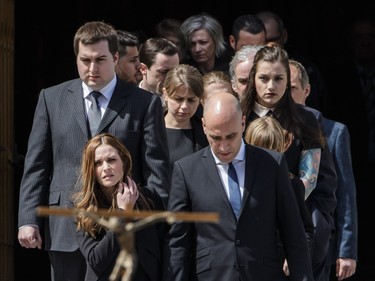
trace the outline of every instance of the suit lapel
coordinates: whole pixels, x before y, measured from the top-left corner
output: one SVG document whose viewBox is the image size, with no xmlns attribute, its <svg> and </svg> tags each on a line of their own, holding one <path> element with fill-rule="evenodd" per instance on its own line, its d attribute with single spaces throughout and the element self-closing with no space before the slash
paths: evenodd
<svg viewBox="0 0 375 281">
<path fill-rule="evenodd" d="M 244 191 L 243 195 L 242 206 L 241 210 L 244 207 L 245 201 L 246 203 L 250 194 L 253 183 L 255 177 L 254 177 L 256 170 L 255 160 L 257 156 L 256 153 L 255 149 L 250 145 L 246 144 L 245 149 L 245 158 L 246 160 L 245 173 Z"/>
<path fill-rule="evenodd" d="M 245 149 L 245 157 L 246 161 L 245 170 L 245 175 L 244 190 L 241 207 L 241 212 L 247 202 L 248 202 L 252 186 L 254 182 L 256 170 L 256 164 L 255 166 L 257 155 L 256 150 L 250 145 L 246 144 Z M 206 171 L 206 173 L 212 182 L 213 186 L 219 186 L 218 191 L 229 208 L 231 209 L 231 206 L 220 176 L 218 171 L 216 165 L 214 158 L 208 145 L 204 150 L 203 157 L 202 161 Z"/>
<path fill-rule="evenodd" d="M 71 114 L 73 114 L 76 119 L 79 126 L 82 130 L 82 131 L 87 137 L 88 138 L 89 137 L 88 130 L 88 125 L 86 119 L 85 106 L 85 102 L 83 98 L 83 90 L 81 85 L 82 81 L 80 79 L 76 79 L 76 80 L 71 86 L 68 90 L 68 92 L 66 96 L 66 101 L 68 105 L 68 106 L 71 110 Z"/>
<path fill-rule="evenodd" d="M 99 133 L 111 123 L 119 114 L 120 113 L 127 102 L 127 98 L 131 93 L 132 95 L 132 88 L 123 83 L 117 79 L 117 83 L 110 101 L 101 121 L 98 128 L 98 133 Z"/>
<path fill-rule="evenodd" d="M 132 88 L 117 79 L 117 83 L 111 99 L 101 121 L 99 125 L 98 132 L 99 133 L 111 123 L 118 115 L 126 104 L 127 102 L 127 97 L 133 92 Z M 66 98 L 69 108 L 72 108 L 72 113 L 75 117 L 80 127 L 86 136 L 89 137 L 88 130 L 88 126 L 86 116 L 85 102 L 83 98 L 83 90 L 81 85 L 82 81 L 79 79 L 77 79 L 68 90 L 67 98 Z"/>
<path fill-rule="evenodd" d="M 210 146 L 207 146 L 204 150 L 203 156 L 203 160 L 202 160 L 206 173 L 212 182 L 212 186 L 217 187 L 217 191 L 226 203 L 228 208 L 232 209 L 232 208 L 227 195 L 225 191 L 225 187 L 223 185 L 218 169 L 217 169 L 215 161 L 211 151 Z"/>
</svg>

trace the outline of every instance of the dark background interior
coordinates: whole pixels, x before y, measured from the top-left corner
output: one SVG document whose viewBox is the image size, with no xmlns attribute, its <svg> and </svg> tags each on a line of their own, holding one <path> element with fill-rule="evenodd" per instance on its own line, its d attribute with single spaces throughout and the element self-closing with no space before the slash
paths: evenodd
<svg viewBox="0 0 375 281">
<path fill-rule="evenodd" d="M 329 61 L 330 55 L 340 49 L 340 45 L 344 44 L 343 27 L 348 20 L 361 10 L 368 8 L 364 1 L 350 1 L 346 4 L 341 1 L 314 1 L 310 0 L 300 1 L 253 0 L 211 1 L 204 0 L 176 1 L 168 0 L 160 1 L 126 1 L 114 0 L 98 1 L 80 0 L 68 1 L 15 1 L 15 17 L 16 21 L 15 38 L 15 139 L 18 153 L 22 156 L 26 153 L 27 141 L 31 128 L 33 115 L 39 91 L 44 88 L 78 76 L 77 74 L 73 49 L 73 36 L 78 27 L 87 21 L 96 20 L 103 20 L 112 24 L 117 28 L 129 31 L 141 31 L 149 36 L 154 25 L 163 18 L 172 17 L 183 20 L 189 16 L 204 11 L 214 16 L 222 23 L 226 38 L 230 33 L 233 20 L 238 16 L 244 14 L 252 14 L 262 9 L 273 10 L 283 18 L 289 34 L 289 43 L 293 45 L 303 54 L 316 63 Z M 15 280 L 49 280 L 49 267 L 48 258 L 43 251 L 21 249 L 16 240 L 15 261 Z M 359 263 L 357 276 L 358 280 L 364 280 L 370 272 L 365 263 Z M 15 200 L 18 201 L 19 182 L 22 175 L 22 162 L 16 170 Z M 365 256 L 364 250 L 360 259 L 365 260 L 371 257 Z M 18 209 L 18 202 L 15 202 L 15 213 Z"/>
</svg>

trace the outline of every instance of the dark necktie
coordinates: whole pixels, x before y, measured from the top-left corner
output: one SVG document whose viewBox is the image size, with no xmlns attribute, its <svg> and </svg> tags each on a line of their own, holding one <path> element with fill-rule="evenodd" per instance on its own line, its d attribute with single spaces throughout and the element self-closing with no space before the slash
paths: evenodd
<svg viewBox="0 0 375 281">
<path fill-rule="evenodd" d="M 228 178 L 229 196 L 230 202 L 232 206 L 233 211 L 236 216 L 237 220 L 238 218 L 240 213 L 241 205 L 241 198 L 239 185 L 236 171 L 231 161 L 228 166 Z"/>
<path fill-rule="evenodd" d="M 101 119 L 101 110 L 98 101 L 98 99 L 101 95 L 101 93 L 97 91 L 94 91 L 90 93 L 89 98 L 90 99 L 92 103 L 89 108 L 88 111 L 88 118 L 91 134 L 91 136 L 94 136 L 97 132 Z"/>
<path fill-rule="evenodd" d="M 272 110 L 269 110 L 266 115 L 267 116 L 272 116 L 273 118 L 273 114 Z"/>
</svg>

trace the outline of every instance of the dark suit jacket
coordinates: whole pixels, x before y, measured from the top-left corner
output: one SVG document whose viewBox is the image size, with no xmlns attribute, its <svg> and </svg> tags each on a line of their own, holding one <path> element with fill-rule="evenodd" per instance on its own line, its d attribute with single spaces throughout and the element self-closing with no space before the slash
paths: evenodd
<svg viewBox="0 0 375 281">
<path fill-rule="evenodd" d="M 338 181 L 335 164 L 334 165 L 333 156 L 326 142 L 326 145 L 322 151 L 317 184 L 317 186 L 312 193 L 313 197 L 309 198 L 309 202 L 313 202 L 316 206 L 328 220 L 330 220 L 336 208 L 337 200 L 335 194 L 337 187 Z M 314 115 L 318 122 L 319 126 L 322 131 L 323 135 L 325 135 L 324 122 L 324 118 L 321 112 L 311 107 L 303 106 L 303 108 L 310 112 Z"/>
<path fill-rule="evenodd" d="M 208 141 L 203 129 L 202 119 L 203 115 L 203 106 L 200 104 L 198 107 L 196 112 L 191 119 L 192 126 L 194 130 L 195 142 L 195 151 L 197 151 L 207 146 L 208 146 Z"/>
<path fill-rule="evenodd" d="M 312 255 L 314 247 L 314 226 L 311 215 L 310 210 L 309 210 L 305 201 L 305 189 L 304 184 L 301 179 L 297 176 L 290 174 L 290 178 L 295 196 L 296 196 L 298 206 L 300 215 L 304 226 L 306 238 L 309 248 L 311 258 L 313 256 Z"/>
<path fill-rule="evenodd" d="M 169 211 L 215 212 L 219 214 L 219 223 L 187 223 L 179 222 L 172 225 L 166 243 L 164 261 L 164 281 L 195 280 L 213 281 L 222 280 L 255 280 L 259 281 L 280 280 L 313 280 L 309 254 L 303 226 L 299 213 L 297 204 L 288 175 L 288 170 L 284 155 L 246 144 L 246 153 L 245 190 L 243 196 L 240 216 L 237 222 L 232 210 L 209 146 L 193 154 L 176 161 L 174 165 L 171 190 L 168 206 Z M 283 273 L 278 244 L 278 230 L 285 249 L 292 277 L 287 278 Z"/>
<path fill-rule="evenodd" d="M 369 247 L 368 241 L 372 241 L 373 236 L 371 224 L 372 214 L 368 209 L 372 204 L 372 198 L 367 191 L 370 183 L 372 183 L 375 170 L 375 163 L 371 163 L 368 158 L 368 145 L 369 123 L 367 117 L 366 102 L 365 95 L 362 89 L 360 78 L 352 50 L 342 48 L 347 51 L 342 55 L 337 57 L 333 56 L 328 60 L 323 60 L 326 64 L 324 68 L 327 75 L 328 95 L 328 103 L 331 107 L 327 112 L 323 112 L 325 117 L 337 121 L 346 125 L 349 131 L 350 136 L 352 164 L 357 191 L 358 225 L 359 230 L 358 235 L 359 266 L 357 268 L 360 272 L 359 279 L 367 279 L 367 272 L 371 272 L 372 268 L 371 260 L 373 255 L 373 247 Z"/>
<path fill-rule="evenodd" d="M 357 260 L 358 228 L 357 208 L 356 197 L 356 186 L 352 167 L 350 147 L 350 138 L 348 128 L 343 124 L 323 117 L 324 130 L 327 141 L 327 145 L 333 156 L 337 174 L 338 176 L 338 186 L 336 191 L 337 205 L 335 212 L 335 222 L 336 230 L 334 238 L 332 241 L 333 261 L 335 261 L 337 257 L 349 258 Z"/>
<path fill-rule="evenodd" d="M 336 208 L 337 204 L 336 192 L 338 183 L 338 179 L 332 154 L 327 146 L 322 150 L 316 189 L 312 192 L 306 202 L 310 211 L 315 229 L 313 258 L 312 259 L 314 272 L 314 276 L 316 277 L 323 273 L 321 264 L 327 262 L 327 258 L 329 255 L 329 245 L 335 231 L 334 212 Z M 324 127 L 323 116 L 320 111 L 310 107 L 303 106 L 304 109 L 314 115 L 323 134 L 325 134 Z"/>
<path fill-rule="evenodd" d="M 76 237 L 80 250 L 85 258 L 87 266 L 85 281 L 108 281 L 121 248 L 118 239 L 118 234 L 110 230 L 108 231 L 103 230 L 95 239 L 80 229 L 76 234 Z M 162 252 L 163 242 L 165 235 L 165 230 L 164 223 L 156 223 L 140 230 L 135 233 L 135 241 L 136 261 L 134 271 L 132 276 L 132 280 L 141 281 L 161 281 L 162 257 Z M 155 193 L 143 188 L 141 192 L 155 204 L 155 209 L 162 210 L 163 208 L 160 197 Z"/>
<path fill-rule="evenodd" d="M 335 193 L 337 186 L 337 176 L 332 156 L 329 150 L 324 148 L 319 144 L 308 139 L 304 139 L 305 147 L 299 138 L 294 138 L 294 139 L 291 145 L 285 153 L 288 164 L 289 171 L 295 175 L 299 175 L 299 166 L 301 151 L 305 149 L 316 148 L 322 148 L 321 158 L 317 182 L 317 186 L 310 195 L 308 199 L 309 202 L 313 202 L 314 204 L 333 227 L 333 214 L 336 207 L 336 200 Z M 304 122 L 309 124 L 317 130 L 323 129 L 322 128 L 319 123 L 319 116 L 315 114 L 321 114 L 320 112 L 309 107 L 298 105 L 299 115 L 303 118 Z M 254 112 L 251 112 L 248 122 L 260 117 Z"/>
<path fill-rule="evenodd" d="M 312 259 L 314 274 L 317 277 L 321 272 L 322 268 L 321 264 L 325 262 L 328 254 L 330 240 L 334 232 L 335 227 L 333 215 L 337 204 L 335 193 L 337 186 L 337 176 L 332 156 L 329 150 L 310 140 L 304 140 L 305 146 L 299 138 L 295 138 L 285 154 L 288 164 L 289 171 L 295 175 L 298 175 L 301 151 L 305 149 L 316 148 L 322 148 L 321 158 L 318 175 L 317 184 L 315 188 L 306 201 L 307 206 L 310 212 L 314 228 L 314 233 Z M 297 108 L 301 117 L 306 122 L 312 126 L 317 130 L 321 130 L 322 128 L 319 123 L 319 116 L 315 114 L 320 112 L 311 108 L 300 105 Z M 253 111 L 250 120 L 253 120 L 258 117 Z"/>
<path fill-rule="evenodd" d="M 83 92 L 80 79 L 75 79 L 41 91 L 35 112 L 32 130 L 30 135 L 25 163 L 24 174 L 21 182 L 19 207 L 19 218 L 18 225 L 33 224 L 38 225 L 42 231 L 45 226 L 45 250 L 67 251 L 68 252 L 77 250 L 78 246 L 75 240 L 75 226 L 71 218 L 55 216 L 51 216 L 44 219 L 36 215 L 35 208 L 42 205 L 53 207 L 68 207 L 76 180 L 80 165 L 83 148 L 89 137 L 89 131 L 86 119 L 86 112 L 83 97 Z M 115 90 L 99 126 L 98 132 L 108 132 L 117 136 L 122 140 L 131 153 L 133 164 L 132 175 L 136 182 L 155 188 L 166 202 L 170 183 L 170 170 L 169 159 L 161 101 L 159 97 L 137 87 L 123 82 L 118 78 Z"/>
</svg>

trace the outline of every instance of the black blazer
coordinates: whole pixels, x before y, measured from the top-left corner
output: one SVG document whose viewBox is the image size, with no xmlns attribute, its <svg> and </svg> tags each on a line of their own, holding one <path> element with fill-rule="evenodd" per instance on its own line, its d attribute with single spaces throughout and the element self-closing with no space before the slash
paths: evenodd
<svg viewBox="0 0 375 281">
<path fill-rule="evenodd" d="M 335 231 L 334 211 L 335 211 L 337 205 L 336 192 L 338 184 L 338 179 L 333 157 L 327 144 L 322 151 L 316 189 L 315 188 L 305 202 L 306 203 L 310 211 L 314 228 L 314 238 L 312 258 L 314 278 L 319 281 L 320 276 L 326 274 L 323 266 L 321 265 L 326 263 L 327 258 L 329 258 L 329 247 Z M 321 112 L 307 106 L 303 106 L 303 109 L 313 114 L 318 122 L 319 126 L 322 131 L 323 135 L 325 135 L 323 119 Z"/>
<path fill-rule="evenodd" d="M 188 223 L 178 222 L 172 225 L 166 241 L 163 272 L 163 280 L 167 281 L 190 280 L 203 280 L 207 281 L 228 280 L 255 280 L 259 281 L 280 280 L 312 280 L 311 263 L 303 225 L 300 217 L 296 200 L 290 183 L 286 161 L 282 154 L 256 147 L 246 145 L 246 152 L 245 188 L 242 201 L 241 213 L 238 222 L 232 211 L 230 203 L 224 189 L 216 164 L 209 146 L 193 154 L 176 161 L 174 165 L 171 190 L 168 206 L 168 210 L 175 211 L 214 212 L 219 214 L 219 223 Z M 278 243 L 278 230 L 286 251 L 291 277 L 286 277 L 283 272 Z"/>
<path fill-rule="evenodd" d="M 314 226 L 314 235 L 313 242 L 309 245 L 313 245 L 312 262 L 317 268 L 321 269 L 320 263 L 323 263 L 328 254 L 329 243 L 334 233 L 335 228 L 334 217 L 334 213 L 337 203 L 336 196 L 336 192 L 338 181 L 333 158 L 328 148 L 322 147 L 306 139 L 307 147 L 304 147 L 300 139 L 295 138 L 285 154 L 288 164 L 289 171 L 294 175 L 298 175 L 300 156 L 303 149 L 318 147 L 322 148 L 321 158 L 316 186 L 306 201 L 307 207 L 311 215 L 311 219 Z M 298 105 L 298 110 L 301 117 L 317 130 L 323 130 L 319 122 L 322 116 L 316 115 L 318 111 L 314 110 L 309 107 Z M 259 117 L 252 111 L 251 120 Z"/>
<path fill-rule="evenodd" d="M 116 260 L 121 249 L 118 240 L 118 234 L 110 230 L 103 230 L 95 239 L 80 229 L 76 234 L 76 239 L 80 249 L 86 261 L 87 267 L 85 281 L 108 281 L 109 277 L 113 270 Z M 166 228 L 164 223 L 157 223 L 140 230 L 135 233 L 135 239 L 136 261 L 134 270 L 132 280 L 143 281 L 161 281 L 162 255 L 163 240 L 165 236 Z M 154 205 L 154 209 L 163 210 L 162 201 L 155 191 L 153 192 L 145 188 L 139 189 Z"/>
</svg>

